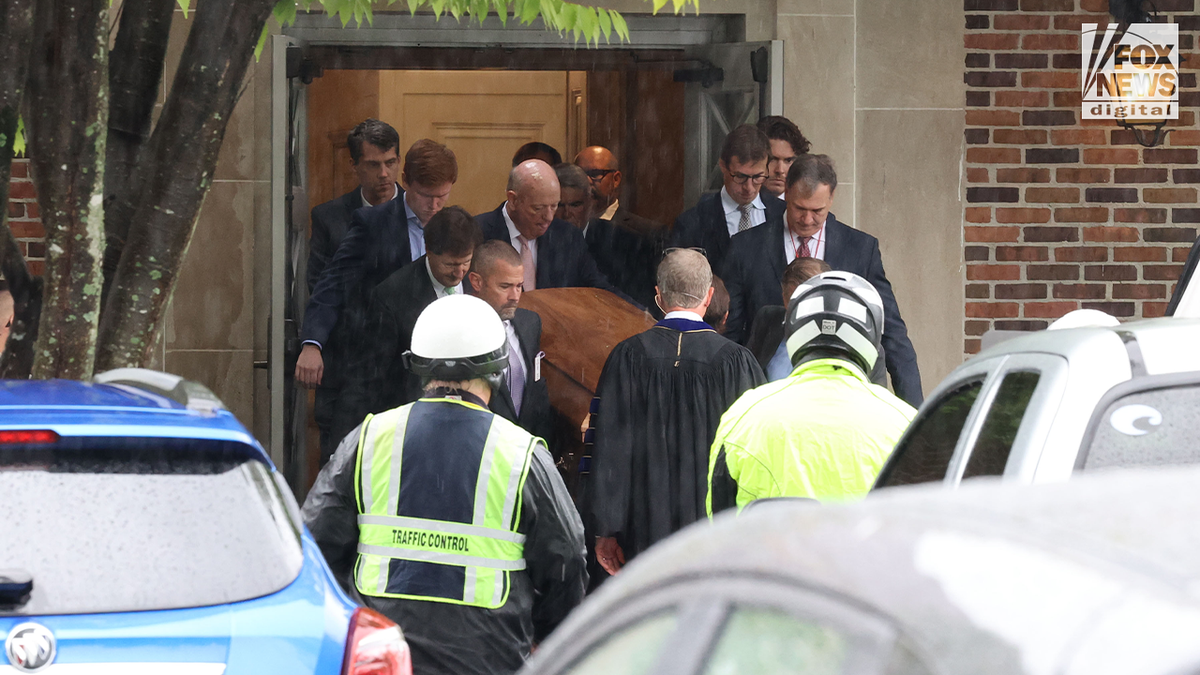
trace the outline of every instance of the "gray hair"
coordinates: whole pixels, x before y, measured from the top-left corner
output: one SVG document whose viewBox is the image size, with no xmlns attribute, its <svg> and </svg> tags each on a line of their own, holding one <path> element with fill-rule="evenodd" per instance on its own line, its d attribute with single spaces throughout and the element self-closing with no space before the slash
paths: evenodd
<svg viewBox="0 0 1200 675">
<path fill-rule="evenodd" d="M 796 183 L 801 183 L 802 195 L 811 196 L 817 189 L 820 184 L 828 185 L 831 193 L 837 188 L 837 176 L 832 159 L 828 155 L 820 154 L 806 154 L 798 157 L 790 168 L 786 181 L 786 187 L 789 191 Z"/>
<path fill-rule="evenodd" d="M 702 303 L 713 283 L 713 275 L 707 258 L 699 252 L 686 249 L 669 250 L 659 265 L 657 272 L 657 283 L 664 307 L 679 307 L 688 308 L 697 307 Z"/>
<path fill-rule="evenodd" d="M 575 164 L 565 163 L 560 163 L 554 167 L 561 189 L 577 189 L 590 194 L 590 182 L 584 170 Z"/>
</svg>

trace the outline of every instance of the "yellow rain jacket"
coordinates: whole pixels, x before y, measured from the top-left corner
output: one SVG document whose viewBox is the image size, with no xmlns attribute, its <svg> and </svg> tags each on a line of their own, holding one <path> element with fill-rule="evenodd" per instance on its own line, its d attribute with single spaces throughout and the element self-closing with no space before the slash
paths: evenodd
<svg viewBox="0 0 1200 675">
<path fill-rule="evenodd" d="M 707 507 L 710 517 L 714 512 L 714 472 L 726 485 L 730 477 L 736 485 L 736 508 L 741 509 L 753 500 L 776 497 L 804 497 L 826 502 L 859 499 L 867 494 L 888 456 L 917 411 L 883 387 L 872 384 L 858 368 L 840 358 L 818 359 L 798 366 L 789 377 L 746 391 L 723 416 L 710 452 Z M 733 491 L 718 486 L 718 502 Z M 734 504 L 717 503 L 717 512 Z M 726 463 L 718 472 L 718 461 Z"/>
</svg>

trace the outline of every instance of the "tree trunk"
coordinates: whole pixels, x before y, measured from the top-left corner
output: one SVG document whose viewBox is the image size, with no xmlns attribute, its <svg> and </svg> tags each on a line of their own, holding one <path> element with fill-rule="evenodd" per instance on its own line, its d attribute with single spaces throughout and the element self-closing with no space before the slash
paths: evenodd
<svg viewBox="0 0 1200 675">
<path fill-rule="evenodd" d="M 108 73 L 110 98 L 106 163 L 104 176 L 106 245 L 104 258 L 105 298 L 118 264 L 134 211 L 132 195 L 135 190 L 130 184 L 137 158 L 151 131 L 153 110 L 162 80 L 165 55 L 170 34 L 170 27 L 176 4 L 176 0 L 125 0 L 121 6 L 118 32 L 110 57 Z"/>
<path fill-rule="evenodd" d="M 38 3 L 30 62 L 28 132 L 32 174 L 46 234 L 45 290 L 32 374 L 36 378 L 86 379 L 92 376 L 102 284 L 103 223 L 102 186 L 108 109 L 107 76 L 108 0 L 52 0 Z"/>
<path fill-rule="evenodd" d="M 148 363 L 165 308 L 171 296 L 204 199 L 212 181 L 223 137 L 264 23 L 270 14 L 275 0 L 206 0 L 196 5 L 195 16 L 171 90 L 150 140 L 138 162 L 133 184 L 137 187 L 129 233 L 101 320 L 97 369 L 142 366 Z"/>
<path fill-rule="evenodd" d="M 8 283 L 14 299 L 14 315 L 12 331 L 0 362 L 0 378 L 28 378 L 32 368 L 33 346 L 37 331 L 37 319 L 40 312 L 41 280 L 30 275 L 23 256 L 7 222 L 7 210 L 14 145 L 21 100 L 28 72 L 28 56 L 33 33 L 34 0 L 0 0 L 0 72 L 0 271 Z"/>
</svg>

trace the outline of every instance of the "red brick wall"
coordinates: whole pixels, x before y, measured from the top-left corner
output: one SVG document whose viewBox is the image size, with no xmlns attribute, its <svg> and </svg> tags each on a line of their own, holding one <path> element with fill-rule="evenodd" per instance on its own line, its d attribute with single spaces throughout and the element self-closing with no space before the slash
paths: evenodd
<svg viewBox="0 0 1200 675">
<path fill-rule="evenodd" d="M 1124 319 L 1161 316 L 1200 223 L 1197 190 L 1200 180 L 1197 154 L 1200 132 L 1193 129 L 1200 100 L 1195 80 L 1200 54 L 1192 52 L 1200 18 L 1192 15 L 1195 0 L 1155 0 L 1161 19 L 1180 23 L 1181 60 L 1180 115 L 1160 148 L 1146 149 L 1137 144 L 1132 133 L 1107 120 L 1081 120 L 1080 27 L 1083 22 L 1108 24 L 1108 0 L 963 0 L 966 17 L 965 45 L 966 123 L 964 257 L 966 264 L 964 352 L 977 353 L 981 335 L 989 329 L 1037 329 L 1074 308 L 1096 308 Z"/>
<path fill-rule="evenodd" d="M 27 159 L 15 159 L 12 163 L 12 174 L 7 215 L 9 225 L 28 264 L 30 271 L 35 275 L 42 275 L 45 253 L 44 234 L 33 184 L 28 176 L 29 164 Z"/>
</svg>

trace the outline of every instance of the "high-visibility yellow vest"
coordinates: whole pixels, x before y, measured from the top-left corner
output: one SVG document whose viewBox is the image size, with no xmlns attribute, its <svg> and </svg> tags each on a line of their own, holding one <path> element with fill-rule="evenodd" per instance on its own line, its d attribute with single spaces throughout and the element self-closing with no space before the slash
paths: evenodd
<svg viewBox="0 0 1200 675">
<path fill-rule="evenodd" d="M 455 399 L 425 399 L 366 418 L 360 434 L 356 464 L 359 540 L 354 582 L 362 595 L 432 601 L 495 609 L 506 604 L 511 572 L 524 569 L 524 535 L 518 533 L 523 489 L 535 448 L 542 441 L 503 418 L 475 404 Z"/>
<path fill-rule="evenodd" d="M 712 516 L 712 484 L 718 458 L 723 450 L 725 463 L 738 488 L 736 499 L 739 511 L 753 500 L 780 497 L 804 497 L 823 501 L 843 501 L 863 498 L 917 411 L 883 387 L 872 384 L 860 369 L 839 358 L 813 360 L 796 367 L 789 377 L 747 391 L 723 414 L 711 449 L 709 461 L 707 511 Z"/>
</svg>

